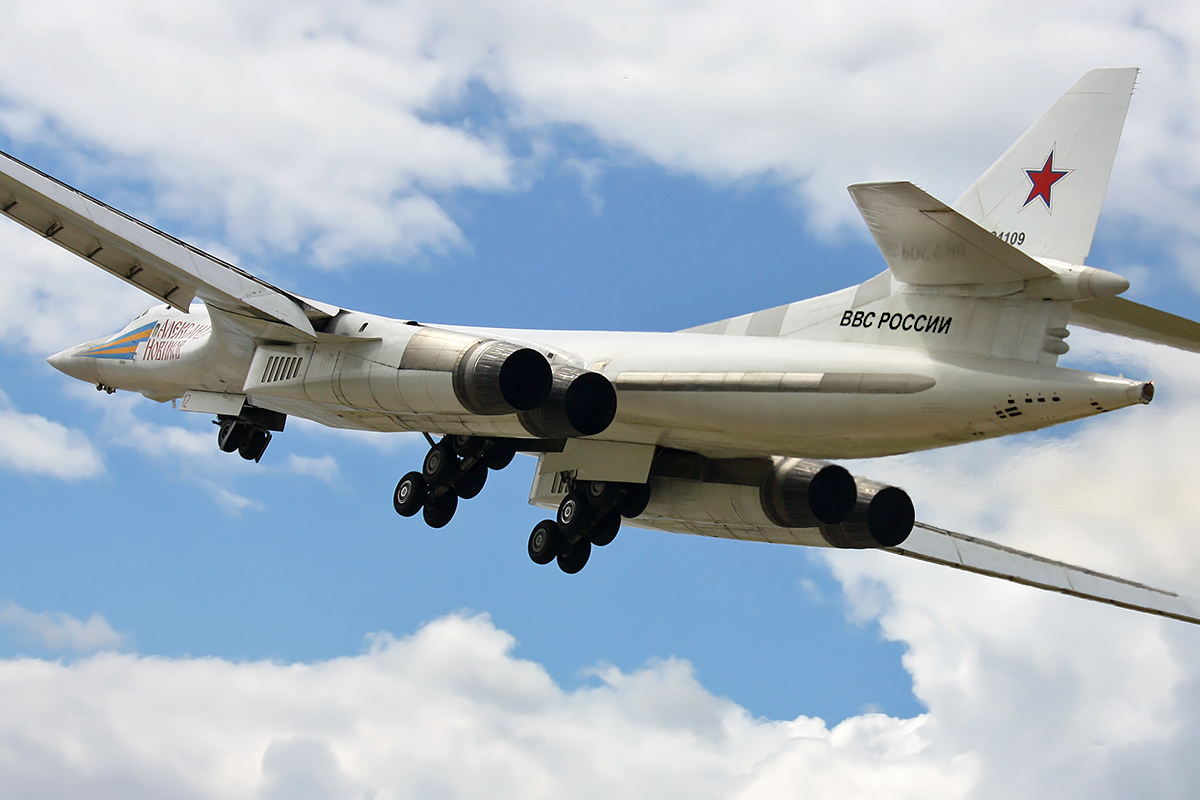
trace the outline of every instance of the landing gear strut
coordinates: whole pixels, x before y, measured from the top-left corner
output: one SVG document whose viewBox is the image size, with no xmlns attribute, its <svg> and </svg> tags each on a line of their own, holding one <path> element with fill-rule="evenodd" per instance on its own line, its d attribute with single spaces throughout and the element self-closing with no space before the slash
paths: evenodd
<svg viewBox="0 0 1200 800">
<path fill-rule="evenodd" d="M 650 498 L 650 486 L 646 484 L 571 480 L 568 493 L 559 506 L 555 519 L 538 522 L 530 535 L 527 549 L 530 559 L 541 566 L 555 561 L 566 574 L 577 574 L 587 564 L 593 548 L 609 545 L 618 534 L 622 517 L 633 518 L 644 513 Z M 442 528 L 451 521 L 460 501 L 477 497 L 485 484 L 489 471 L 503 469 L 514 459 L 516 444 L 508 439 L 467 436 L 446 436 L 436 442 L 427 435 L 430 445 L 420 470 L 406 473 L 394 488 L 393 505 L 397 515 L 412 517 L 420 513 L 431 528 Z"/>
<path fill-rule="evenodd" d="M 467 436 L 447 436 L 432 444 L 426 455 L 420 472 L 410 472 L 402 477 L 395 489 L 393 502 L 396 512 L 403 516 L 414 516 L 420 512 L 429 527 L 441 528 L 450 522 L 457 508 L 459 499 L 471 499 L 478 495 L 484 487 L 489 471 L 501 469 L 511 463 L 516 451 L 513 442 L 503 439 Z"/>
<path fill-rule="evenodd" d="M 560 569 L 567 574 L 576 574 L 586 565 L 593 547 L 601 547 L 612 543 L 619 531 L 622 517 L 633 518 L 644 512 L 650 497 L 648 484 L 634 484 L 592 481 L 576 481 L 560 504 L 555 520 L 544 520 L 535 526 L 529 538 L 528 551 L 530 558 L 537 564 L 548 564 L 556 559 Z"/>
</svg>

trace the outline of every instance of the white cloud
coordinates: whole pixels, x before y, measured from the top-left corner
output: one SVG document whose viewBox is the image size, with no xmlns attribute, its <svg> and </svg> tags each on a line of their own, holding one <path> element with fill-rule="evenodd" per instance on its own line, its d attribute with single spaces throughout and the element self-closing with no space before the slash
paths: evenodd
<svg viewBox="0 0 1200 800">
<path fill-rule="evenodd" d="M 235 454 L 223 453 L 217 446 L 216 427 L 206 424 L 212 417 L 185 412 L 170 412 L 179 415 L 180 422 L 189 423 L 204 420 L 205 424 L 194 426 L 152 423 L 140 415 L 152 402 L 136 394 L 125 392 L 112 394 L 98 393 L 77 383 L 71 383 L 68 392 L 75 400 L 91 406 L 104 413 L 97 436 L 108 444 L 130 448 L 153 460 L 178 466 L 181 478 L 206 489 L 221 508 L 232 516 L 239 517 L 247 510 L 263 510 L 264 504 L 233 491 L 229 484 L 248 471 L 259 472 L 267 470 L 265 466 L 246 461 Z"/>
<path fill-rule="evenodd" d="M 337 461 L 329 454 L 319 457 L 309 457 L 291 454 L 288 459 L 288 468 L 294 473 L 313 477 L 332 485 L 338 481 L 340 474 Z"/>
<path fill-rule="evenodd" d="M 124 643 L 126 637 L 116 632 L 102 615 L 95 613 L 85 622 L 62 612 L 33 612 L 9 601 L 0 605 L 0 624 L 14 628 L 39 646 L 53 650 L 82 652 L 118 648 Z"/>
<path fill-rule="evenodd" d="M 0 227 L 0 339 L 6 347 L 23 350 L 44 358 L 67 347 L 118 331 L 141 311 L 153 304 L 153 299 L 65 250 L 47 244 L 44 239 L 4 219 Z"/>
<path fill-rule="evenodd" d="M 846 589 L 856 615 L 879 618 L 885 635 L 906 645 L 904 663 L 945 744 L 982 755 L 979 797 L 1050 795 L 1062 798 L 1142 795 L 1148 773 L 1165 796 L 1191 796 L 1200 784 L 1200 773 L 1190 763 L 1164 768 L 1165 756 L 1196 741 L 1191 720 L 1200 708 L 1197 630 L 1190 626 L 880 554 L 831 553 L 826 557 Z M 1125 409 L 1085 423 L 1070 436 L 1004 440 L 928 454 L 854 465 L 855 471 L 897 482 L 913 493 L 920 518 L 1052 557 L 1193 594 L 1200 567 L 1200 547 L 1193 526 L 1194 477 L 1200 473 L 1196 356 L 1094 335 L 1072 338 L 1074 348 L 1091 358 L 1114 357 L 1127 369 L 1163 376 L 1158 399 L 1150 406 Z"/>
<path fill-rule="evenodd" d="M 878 714 L 854 718 L 830 730 L 819 719 L 759 720 L 699 686 L 685 662 L 667 660 L 630 674 L 605 670 L 601 686 L 564 691 L 536 664 L 512 657 L 513 639 L 484 618 L 449 617 L 433 622 L 407 640 L 383 635 L 362 655 L 311 664 L 232 663 L 217 659 L 169 659 L 105 653 L 65 665 L 28 659 L 0 662 L 0 764 L 8 791 L 25 798 L 85 796 L 119 782 L 123 798 L 175 796 L 234 797 L 341 797 L 640 798 L 773 797 L 793 795 L 800 786 L 807 797 L 963 797 L 975 780 L 974 755 L 933 756 L 929 719 L 896 720 Z"/>
<path fill-rule="evenodd" d="M 457 243 L 460 233 L 430 194 L 450 187 L 505 188 L 509 183 L 509 157 L 487 134 L 431 121 L 435 109 L 463 89 L 462 65 L 453 59 L 435 60 L 426 51 L 434 34 L 423 13 L 375 3 L 226 3 L 183 9 L 130 1 L 102 9 L 81 1 L 59 5 L 54 25 L 47 25 L 35 3 L 8 3 L 0 41 L 0 98 L 22 112 L 12 134 L 55 142 L 82 141 L 112 153 L 107 177 L 153 184 L 164 212 L 181 218 L 220 221 L 233 245 L 290 254 L 305 248 L 318 263 L 337 264 L 364 253 L 402 258 L 424 248 L 440 249 Z"/>
<path fill-rule="evenodd" d="M 84 433 L 37 415 L 23 413 L 13 408 L 7 396 L 0 392 L 0 468 L 15 472 L 43 475 L 66 480 L 76 480 L 94 477 L 104 473 L 105 469 L 102 458 Z"/>
<path fill-rule="evenodd" d="M 130 196 L 131 210 L 219 224 L 228 243 L 246 251 L 304 252 L 330 266 L 366 256 L 400 259 L 422 250 L 457 246 L 462 236 L 440 203 L 441 193 L 463 188 L 490 191 L 518 188 L 551 157 L 581 172 L 590 198 L 601 161 L 555 148 L 553 132 L 565 125 L 581 129 L 620 151 L 719 181 L 773 179 L 797 191 L 816 226 L 861 225 L 843 188 L 851 181 L 910 178 L 950 201 L 1083 72 L 1096 66 L 1142 65 L 1145 69 L 1117 167 L 1111 209 L 1166 227 L 1190 243 L 1190 224 L 1200 207 L 1192 189 L 1200 178 L 1200 77 L 1192 65 L 1200 24 L 1196 9 L 1176 2 L 958 4 L 935 0 L 901 6 L 877 0 L 838 4 L 760 0 L 682 4 L 665 0 L 564 5 L 546 0 L 446 4 L 223 2 L 183 9 L 134 0 L 101 9 L 77 0 L 60 5 L 51 25 L 36 2 L 8 2 L 0 44 L 0 122 L 11 135 L 73 154 L 79 179 L 146 182 L 155 200 Z M 464 119 L 464 102 L 480 90 L 492 93 L 492 119 Z M 520 155 L 513 139 L 533 140 L 530 158 Z"/>
</svg>

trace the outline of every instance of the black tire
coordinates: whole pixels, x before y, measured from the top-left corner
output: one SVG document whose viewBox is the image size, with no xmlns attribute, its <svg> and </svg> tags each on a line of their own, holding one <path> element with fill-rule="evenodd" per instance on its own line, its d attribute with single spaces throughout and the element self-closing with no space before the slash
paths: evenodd
<svg viewBox="0 0 1200 800">
<path fill-rule="evenodd" d="M 235 419 L 226 419 L 221 422 L 218 434 L 218 445 L 220 450 L 227 453 L 231 453 L 239 450 L 250 432 L 250 426 Z"/>
<path fill-rule="evenodd" d="M 488 474 L 488 469 L 484 463 L 477 463 L 460 476 L 454 487 L 454 492 L 465 501 L 474 498 L 483 490 Z"/>
<path fill-rule="evenodd" d="M 239 454 L 243 459 L 256 462 L 260 459 L 269 443 L 271 435 L 268 431 L 258 428 L 253 428 L 238 448 Z"/>
<path fill-rule="evenodd" d="M 606 511 L 616 505 L 624 487 L 623 483 L 618 483 L 611 481 L 588 481 L 588 505 L 602 512 Z"/>
<path fill-rule="evenodd" d="M 557 524 L 567 541 L 573 541 L 594 522 L 591 514 L 591 510 L 586 498 L 586 492 L 577 489 L 570 492 L 560 503 L 556 517 Z"/>
<path fill-rule="evenodd" d="M 504 439 L 491 439 L 491 446 L 484 451 L 482 459 L 489 469 L 500 470 L 508 466 L 516 455 L 516 446 L 514 442 Z"/>
<path fill-rule="evenodd" d="M 585 539 L 564 550 L 557 555 L 557 562 L 560 569 L 566 574 L 575 574 L 582 570 L 590 558 L 591 542 Z"/>
<path fill-rule="evenodd" d="M 627 493 L 618 506 L 618 510 L 621 516 L 630 519 L 637 517 L 644 513 L 650 500 L 650 484 L 627 484 Z"/>
<path fill-rule="evenodd" d="M 557 525 L 553 520 L 543 520 L 535 526 L 530 536 L 527 549 L 530 559 L 540 565 L 547 565 L 558 556 L 562 549 L 562 537 Z"/>
<path fill-rule="evenodd" d="M 411 517 L 420 512 L 424 505 L 426 494 L 426 484 L 421 473 L 413 471 L 403 476 L 398 483 L 394 492 L 393 500 L 395 512 L 404 517 Z"/>
<path fill-rule="evenodd" d="M 485 438 L 466 435 L 456 435 L 451 437 L 451 443 L 455 453 L 463 459 L 477 457 L 483 452 L 488 442 Z"/>
<path fill-rule="evenodd" d="M 611 543 L 616 537 L 620 529 L 621 517 L 617 511 L 612 511 L 598 522 L 589 533 L 588 538 L 593 545 L 602 547 Z"/>
<path fill-rule="evenodd" d="M 450 522 L 457 508 L 458 496 L 452 492 L 447 492 L 438 497 L 426 499 L 423 509 L 423 516 L 427 525 L 432 528 L 442 528 Z"/>
<path fill-rule="evenodd" d="M 455 477 L 458 471 L 458 458 L 454 453 L 448 438 L 444 438 L 439 443 L 431 447 L 424 460 L 422 468 L 422 475 L 429 489 L 446 485 Z"/>
</svg>

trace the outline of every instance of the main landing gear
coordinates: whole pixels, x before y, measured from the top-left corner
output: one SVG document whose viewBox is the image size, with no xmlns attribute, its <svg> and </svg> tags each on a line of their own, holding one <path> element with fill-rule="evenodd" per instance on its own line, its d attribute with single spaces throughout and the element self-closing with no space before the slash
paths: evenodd
<svg viewBox="0 0 1200 800">
<path fill-rule="evenodd" d="M 504 469 L 515 457 L 515 444 L 509 440 L 468 436 L 447 436 L 432 444 L 426 455 L 420 472 L 409 472 L 401 478 L 395 489 L 393 500 L 395 511 L 402 516 L 411 517 L 420 512 L 430 527 L 441 528 L 450 522 L 457 508 L 458 500 L 475 498 L 484 487 L 489 470 Z"/>
<path fill-rule="evenodd" d="M 622 517 L 633 518 L 643 513 L 650 499 L 649 485 L 594 481 L 575 481 L 560 504 L 555 520 L 543 520 L 534 527 L 528 542 L 528 554 L 535 563 L 544 565 L 556 560 L 563 573 L 576 574 L 587 564 L 593 546 L 604 546 L 612 542 L 619 531 Z"/>
</svg>

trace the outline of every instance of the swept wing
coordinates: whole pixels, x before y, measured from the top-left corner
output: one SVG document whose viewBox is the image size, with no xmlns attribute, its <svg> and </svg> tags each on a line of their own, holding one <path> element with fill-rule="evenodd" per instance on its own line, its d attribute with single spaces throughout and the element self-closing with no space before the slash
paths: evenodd
<svg viewBox="0 0 1200 800">
<path fill-rule="evenodd" d="M 1200 600 L 1002 545 L 992 541 L 947 530 L 918 521 L 902 545 L 882 549 L 910 558 L 1097 602 L 1200 625 Z M 809 531 L 774 527 L 722 524 L 699 521 L 639 520 L 628 524 L 671 532 L 783 544 L 810 544 Z"/>
<path fill-rule="evenodd" d="M 0 152 L 0 212 L 52 242 L 93 263 L 161 301 L 185 312 L 196 296 L 229 311 L 280 323 L 296 330 L 303 338 L 316 339 L 312 319 L 330 317 L 337 310 L 299 298 L 111 207 L 5 154 Z"/>
<path fill-rule="evenodd" d="M 1011 548 L 989 541 L 918 522 L 902 546 L 889 548 L 893 552 L 912 558 L 1025 585 L 1195 624 L 1200 624 L 1200 601 L 1182 595 Z"/>
</svg>

